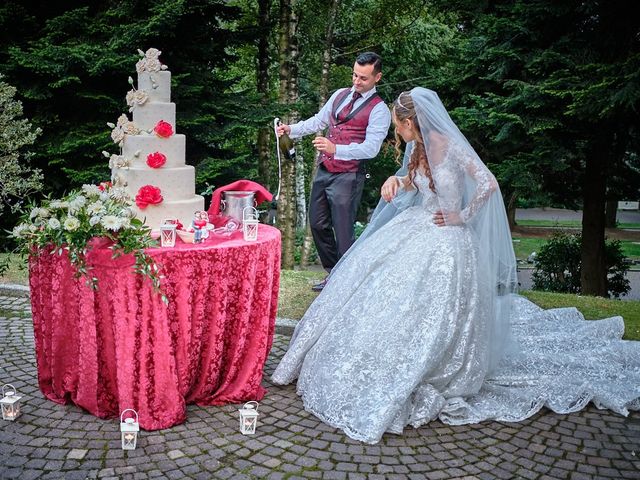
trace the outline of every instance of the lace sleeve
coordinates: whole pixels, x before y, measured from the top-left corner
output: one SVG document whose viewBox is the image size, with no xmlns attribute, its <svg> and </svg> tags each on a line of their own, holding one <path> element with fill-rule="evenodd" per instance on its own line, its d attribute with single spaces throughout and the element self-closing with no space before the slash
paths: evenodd
<svg viewBox="0 0 640 480">
<path fill-rule="evenodd" d="M 459 145 L 452 146 L 452 152 L 456 157 L 463 169 L 465 174 L 470 176 L 476 183 L 476 189 L 471 199 L 465 208 L 461 211 L 460 216 L 463 223 L 468 223 L 477 213 L 487 201 L 489 198 L 498 187 L 497 181 L 493 175 L 481 161 L 475 157 L 466 149 Z"/>
</svg>

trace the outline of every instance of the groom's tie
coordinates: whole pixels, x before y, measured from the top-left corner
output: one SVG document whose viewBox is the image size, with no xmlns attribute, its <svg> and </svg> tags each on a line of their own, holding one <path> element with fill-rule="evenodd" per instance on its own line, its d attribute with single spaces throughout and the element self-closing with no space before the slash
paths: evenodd
<svg viewBox="0 0 640 480">
<path fill-rule="evenodd" d="M 361 97 L 363 96 L 358 92 L 353 92 L 352 97 L 349 103 L 345 105 L 345 107 L 338 113 L 337 118 L 340 121 L 344 121 L 346 118 L 351 112 L 353 108 L 355 101 Z"/>
</svg>

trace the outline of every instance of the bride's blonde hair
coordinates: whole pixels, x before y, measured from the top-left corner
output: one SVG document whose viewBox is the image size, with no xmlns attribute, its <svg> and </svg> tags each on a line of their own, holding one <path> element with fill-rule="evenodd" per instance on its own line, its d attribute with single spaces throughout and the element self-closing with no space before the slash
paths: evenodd
<svg viewBox="0 0 640 480">
<path fill-rule="evenodd" d="M 393 113 L 398 121 L 410 120 L 414 131 L 416 135 L 414 147 L 411 153 L 408 168 L 408 174 L 405 180 L 405 188 L 409 188 L 413 183 L 413 186 L 417 168 L 422 167 L 429 181 L 429 187 L 435 194 L 435 188 L 429 164 L 423 139 L 420 130 L 420 126 L 417 119 L 414 103 L 409 91 L 405 91 L 400 94 L 393 104 Z M 402 140 L 396 129 L 395 132 L 395 141 L 396 161 L 401 164 L 402 151 L 400 147 Z"/>
</svg>

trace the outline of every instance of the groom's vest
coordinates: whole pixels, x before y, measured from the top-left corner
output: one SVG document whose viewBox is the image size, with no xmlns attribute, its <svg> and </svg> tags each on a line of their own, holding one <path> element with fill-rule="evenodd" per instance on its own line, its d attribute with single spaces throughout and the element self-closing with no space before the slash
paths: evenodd
<svg viewBox="0 0 640 480">
<path fill-rule="evenodd" d="M 336 96 L 332 106 L 329 125 L 328 138 L 332 143 L 339 145 L 347 145 L 351 143 L 362 143 L 366 137 L 366 131 L 369 121 L 369 117 L 372 110 L 378 103 L 382 102 L 382 98 L 376 93 L 367 98 L 363 103 L 353 110 L 343 121 L 339 121 L 336 117 L 338 113 L 337 109 L 346 98 L 347 96 L 351 95 L 351 89 L 347 88 Z M 320 156 L 318 161 L 325 167 L 327 171 L 333 173 L 358 172 L 361 168 L 361 160 L 350 160 L 346 161 L 334 159 L 334 155 L 323 152 Z"/>
</svg>

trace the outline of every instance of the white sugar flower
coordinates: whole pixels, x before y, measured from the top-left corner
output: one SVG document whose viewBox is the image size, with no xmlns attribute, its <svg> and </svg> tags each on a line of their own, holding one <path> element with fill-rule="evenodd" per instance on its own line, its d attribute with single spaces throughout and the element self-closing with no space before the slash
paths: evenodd
<svg viewBox="0 0 640 480">
<path fill-rule="evenodd" d="M 50 218 L 48 222 L 48 227 L 55 230 L 59 229 L 61 225 L 59 220 L 57 218 L 53 217 L 54 218 Z"/>
<path fill-rule="evenodd" d="M 129 122 L 129 120 L 126 114 L 121 114 L 117 121 L 117 126 L 121 127 L 122 126 L 128 122 Z"/>
<path fill-rule="evenodd" d="M 146 64 L 146 60 L 144 59 L 140 59 L 136 64 L 136 72 L 139 73 L 143 73 L 145 70 Z"/>
<path fill-rule="evenodd" d="M 130 198 L 125 189 L 120 187 L 115 187 L 117 188 L 112 188 L 110 192 L 109 193 L 110 197 L 115 200 L 121 202 L 129 200 Z"/>
<path fill-rule="evenodd" d="M 87 207 L 87 211 L 89 215 L 97 215 L 107 212 L 103 203 L 99 201 L 97 201 L 92 203 Z"/>
<path fill-rule="evenodd" d="M 124 156 L 115 154 L 112 154 L 109 161 L 109 168 L 113 169 L 118 168 L 128 167 L 130 162 Z"/>
<path fill-rule="evenodd" d="M 108 192 L 104 191 L 102 191 L 99 196 L 99 200 L 103 202 L 105 202 L 108 200 L 109 196 Z"/>
<path fill-rule="evenodd" d="M 123 128 L 125 134 L 134 135 L 136 135 L 140 133 L 140 129 L 132 122 L 127 122 L 122 126 L 122 130 Z"/>
<path fill-rule="evenodd" d="M 85 184 L 82 186 L 82 190 L 87 196 L 92 197 L 98 196 L 100 194 L 100 190 L 97 185 L 89 184 Z"/>
<path fill-rule="evenodd" d="M 119 218 L 113 215 L 105 215 L 101 220 L 101 224 L 105 229 L 113 231 L 117 231 L 119 230 L 121 226 L 121 222 Z"/>
<path fill-rule="evenodd" d="M 64 225 L 65 230 L 69 231 L 73 231 L 78 229 L 80 226 L 80 222 L 77 218 L 72 216 L 68 216 L 65 220 L 63 225 Z"/>
<path fill-rule="evenodd" d="M 111 137 L 114 142 L 115 143 L 121 146 L 124 139 L 124 131 L 119 127 L 117 127 L 113 129 L 111 133 Z"/>
<path fill-rule="evenodd" d="M 158 59 L 147 59 L 146 62 L 146 70 L 150 72 L 157 72 L 161 70 L 162 65 Z"/>
<path fill-rule="evenodd" d="M 143 90 L 138 90 L 132 89 L 127 93 L 126 98 L 127 105 L 133 108 L 139 105 L 142 105 L 147 102 L 148 98 L 148 94 Z"/>
<path fill-rule="evenodd" d="M 89 222 L 90 226 L 94 226 L 100 223 L 102 217 L 98 215 L 95 215 L 90 217 Z"/>
<path fill-rule="evenodd" d="M 148 59 L 158 59 L 161 53 L 162 52 L 155 48 L 149 48 L 145 53 L 145 57 Z"/>
</svg>

